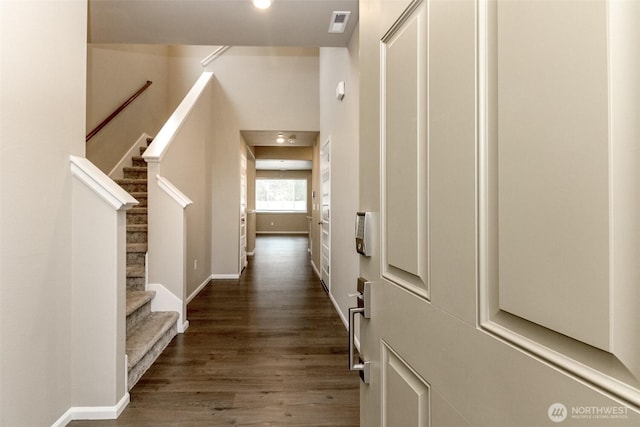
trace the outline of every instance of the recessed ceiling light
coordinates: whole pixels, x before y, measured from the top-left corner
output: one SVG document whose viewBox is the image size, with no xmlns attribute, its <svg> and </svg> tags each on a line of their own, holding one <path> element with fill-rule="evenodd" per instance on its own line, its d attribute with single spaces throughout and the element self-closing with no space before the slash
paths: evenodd
<svg viewBox="0 0 640 427">
<path fill-rule="evenodd" d="M 253 3 L 256 8 L 261 9 L 266 9 L 270 7 L 272 2 L 272 0 L 252 0 Z"/>
<path fill-rule="evenodd" d="M 283 136 L 278 136 L 276 140 L 278 144 L 279 143 L 284 143 L 285 140 Z"/>
</svg>

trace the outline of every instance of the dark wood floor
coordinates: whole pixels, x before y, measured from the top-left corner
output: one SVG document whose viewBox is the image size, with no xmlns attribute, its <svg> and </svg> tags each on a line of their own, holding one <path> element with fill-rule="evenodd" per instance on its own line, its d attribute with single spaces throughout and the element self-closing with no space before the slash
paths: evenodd
<svg viewBox="0 0 640 427">
<path fill-rule="evenodd" d="M 299 236 L 260 236 L 257 241 L 257 251 L 239 280 L 213 281 L 188 306 L 189 330 L 175 338 L 153 366 L 131 391 L 131 402 L 117 421 L 74 421 L 69 426 L 183 426 L 248 425 L 277 426 L 286 425 L 309 426 L 359 426 L 359 376 L 347 370 L 347 333 L 311 266 L 307 249 L 307 238 Z"/>
</svg>

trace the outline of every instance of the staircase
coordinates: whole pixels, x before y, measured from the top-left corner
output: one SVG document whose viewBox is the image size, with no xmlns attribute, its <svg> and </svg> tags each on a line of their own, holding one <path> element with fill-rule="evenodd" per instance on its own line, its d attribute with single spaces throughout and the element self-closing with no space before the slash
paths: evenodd
<svg viewBox="0 0 640 427">
<path fill-rule="evenodd" d="M 146 270 L 145 261 L 147 249 L 147 235 L 148 231 L 147 218 L 147 165 L 143 158 L 135 155 L 132 159 L 132 167 L 123 167 L 124 177 L 115 181 L 141 203 L 127 211 L 127 218 L 126 295 L 126 353 L 128 357 L 128 390 L 132 388 L 160 354 L 177 333 L 176 323 L 179 316 L 178 312 L 151 312 L 151 302 L 155 296 L 155 291 L 145 291 L 146 281 Z M 146 147 L 140 147 L 140 155 L 145 151 Z M 147 146 L 151 143 L 153 139 L 147 138 Z"/>
</svg>

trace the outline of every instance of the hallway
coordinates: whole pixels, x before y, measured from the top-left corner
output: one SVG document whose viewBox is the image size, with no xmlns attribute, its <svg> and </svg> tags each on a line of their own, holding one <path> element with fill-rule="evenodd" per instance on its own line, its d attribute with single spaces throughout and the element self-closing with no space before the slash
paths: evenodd
<svg viewBox="0 0 640 427">
<path fill-rule="evenodd" d="M 152 367 L 131 391 L 131 402 L 117 421 L 73 421 L 69 426 L 186 426 L 241 425 L 359 426 L 359 375 L 347 371 L 347 335 L 344 326 L 314 272 L 309 260 L 306 236 L 266 236 L 257 237 L 255 254 L 239 280 L 218 280 L 207 286 L 188 306 L 189 330 L 174 339 Z"/>
</svg>

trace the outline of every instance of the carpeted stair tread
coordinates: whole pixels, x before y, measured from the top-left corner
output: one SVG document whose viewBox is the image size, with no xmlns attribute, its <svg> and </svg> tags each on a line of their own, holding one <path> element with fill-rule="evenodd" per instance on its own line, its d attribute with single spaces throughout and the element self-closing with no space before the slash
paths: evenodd
<svg viewBox="0 0 640 427">
<path fill-rule="evenodd" d="M 132 207 L 125 212 L 130 215 L 143 214 L 147 214 L 148 210 L 147 211 L 147 207 Z"/>
<path fill-rule="evenodd" d="M 116 183 L 121 184 L 125 184 L 142 183 L 146 183 L 148 179 L 140 178 L 120 178 L 115 180 Z"/>
<path fill-rule="evenodd" d="M 136 310 L 151 300 L 155 295 L 155 291 L 127 291 L 126 296 L 126 316 L 128 316 L 135 312 Z"/>
<path fill-rule="evenodd" d="M 132 165 L 135 166 L 145 167 L 148 165 L 142 156 L 134 156 L 130 159 L 132 160 Z"/>
<path fill-rule="evenodd" d="M 129 194 L 137 200 L 140 199 L 146 199 L 148 196 L 148 192 L 134 191 L 133 191 Z"/>
<path fill-rule="evenodd" d="M 130 370 L 143 358 L 156 343 L 171 327 L 175 325 L 179 316 L 177 312 L 152 312 L 135 328 L 128 334 L 126 342 L 126 351 L 128 358 L 128 370 Z"/>
<path fill-rule="evenodd" d="M 123 169 L 124 179 L 146 179 L 148 170 L 146 166 L 143 167 L 139 166 L 133 166 L 131 167 L 124 167 Z"/>
<path fill-rule="evenodd" d="M 148 247 L 147 243 L 126 243 L 127 253 L 146 253 L 148 248 Z"/>
<path fill-rule="evenodd" d="M 147 224 L 132 224 L 128 223 L 126 228 L 127 236 L 127 241 L 126 239 L 127 244 L 136 243 L 142 243 L 146 244 L 148 241 L 148 228 Z"/>
<path fill-rule="evenodd" d="M 146 224 L 127 224 L 127 228 L 126 226 L 127 231 L 134 232 L 144 232 L 148 230 L 148 225 Z"/>
<path fill-rule="evenodd" d="M 123 171 L 128 172 L 126 171 L 139 172 L 147 171 L 147 167 L 145 166 L 128 166 L 123 168 Z"/>
<path fill-rule="evenodd" d="M 126 276 L 128 278 L 140 277 L 142 278 L 146 277 L 145 272 L 145 266 L 143 265 L 134 265 L 130 266 L 127 266 L 126 271 L 127 269 Z"/>
</svg>

